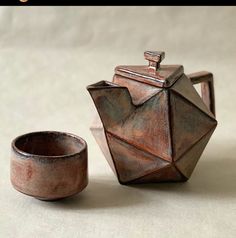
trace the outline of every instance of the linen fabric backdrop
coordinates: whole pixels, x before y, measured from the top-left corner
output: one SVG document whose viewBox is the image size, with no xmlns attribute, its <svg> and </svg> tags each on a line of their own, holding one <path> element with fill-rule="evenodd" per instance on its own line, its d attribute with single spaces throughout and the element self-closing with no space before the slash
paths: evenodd
<svg viewBox="0 0 236 238">
<path fill-rule="evenodd" d="M 43 237 L 121 237 L 141 237 L 205 237 L 236 237 L 236 157 L 236 79 L 236 7 L 153 7 L 0 7 L 0 139 L 1 143 L 0 156 L 0 237 L 8 238 Z M 147 65 L 143 55 L 145 50 L 163 50 L 167 54 L 162 64 L 183 64 L 186 74 L 203 70 L 213 72 L 215 82 L 216 110 L 218 126 L 197 165 L 189 181 L 185 183 L 175 183 L 135 186 L 120 186 L 91 134 L 89 128 L 97 112 L 85 86 L 101 80 L 112 81 L 115 65 Z M 70 132 L 82 137 L 88 142 L 89 176 L 89 186 L 80 194 L 72 198 L 55 202 L 43 202 L 19 193 L 12 188 L 9 177 L 10 143 L 17 135 L 40 130 L 54 130 Z"/>
</svg>

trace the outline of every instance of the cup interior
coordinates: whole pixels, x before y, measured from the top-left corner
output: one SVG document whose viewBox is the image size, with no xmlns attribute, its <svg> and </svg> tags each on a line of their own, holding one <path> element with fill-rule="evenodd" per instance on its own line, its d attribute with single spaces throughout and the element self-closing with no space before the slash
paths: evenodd
<svg viewBox="0 0 236 238">
<path fill-rule="evenodd" d="M 21 153 L 40 156 L 66 156 L 75 154 L 80 152 L 87 146 L 82 138 L 75 136 L 71 134 L 60 132 L 52 132 L 46 131 L 44 132 L 35 132 L 27 134 L 21 136 L 16 138 L 13 142 L 13 148 Z"/>
</svg>

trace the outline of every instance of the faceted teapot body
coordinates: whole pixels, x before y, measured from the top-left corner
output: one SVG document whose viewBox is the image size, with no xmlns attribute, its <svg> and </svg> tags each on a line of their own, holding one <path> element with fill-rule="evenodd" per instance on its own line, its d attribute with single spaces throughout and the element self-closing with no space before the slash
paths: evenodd
<svg viewBox="0 0 236 238">
<path fill-rule="evenodd" d="M 121 66 L 116 68 L 116 72 L 111 83 L 103 81 L 87 87 L 93 99 L 101 119 L 97 118 L 95 124 L 90 128 L 93 134 L 104 154 L 106 158 L 121 184 L 176 181 L 185 181 L 191 176 L 196 164 L 216 127 L 217 123 L 214 114 L 214 102 L 211 101 L 214 96 L 213 89 L 212 74 L 205 72 L 188 76 L 184 75 L 182 66 L 163 66 L 159 73 L 155 66 L 155 62 L 159 63 L 158 60 L 153 60 L 148 67 L 143 66 L 137 70 L 136 66 L 131 66 L 127 67 Z M 202 99 L 193 86 L 193 83 L 204 81 L 202 89 L 204 94 Z M 155 74 L 160 78 L 164 74 L 165 78 L 161 81 L 148 81 Z M 156 56 L 155 52 L 150 56 Z M 159 60 L 162 54 L 158 54 Z M 166 71 L 170 70 L 171 74 Z M 146 77 L 150 74 L 150 78 Z"/>
</svg>

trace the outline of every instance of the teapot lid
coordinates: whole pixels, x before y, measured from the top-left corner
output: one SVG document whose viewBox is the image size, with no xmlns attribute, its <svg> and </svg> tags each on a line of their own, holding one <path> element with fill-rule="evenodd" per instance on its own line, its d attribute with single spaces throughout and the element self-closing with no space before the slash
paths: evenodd
<svg viewBox="0 0 236 238">
<path fill-rule="evenodd" d="M 124 77 L 145 83 L 159 87 L 163 87 L 166 88 L 171 87 L 174 82 L 183 74 L 183 66 L 181 65 L 160 65 L 161 61 L 165 58 L 165 52 L 161 51 L 145 51 L 144 54 L 145 59 L 149 61 L 149 65 L 145 66 L 117 66 L 115 69 L 115 73 Z"/>
</svg>

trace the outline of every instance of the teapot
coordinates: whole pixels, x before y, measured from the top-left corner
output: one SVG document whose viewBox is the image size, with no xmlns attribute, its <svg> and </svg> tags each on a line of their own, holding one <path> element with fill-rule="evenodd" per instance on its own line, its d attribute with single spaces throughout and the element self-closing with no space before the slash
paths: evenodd
<svg viewBox="0 0 236 238">
<path fill-rule="evenodd" d="M 214 87 L 213 82 L 213 74 L 205 71 L 186 75 L 182 65 L 162 65 L 161 62 L 165 57 L 165 53 L 161 51 L 145 51 L 144 56 L 150 64 L 143 66 L 116 66 L 112 82 L 106 81 L 100 81 L 87 87 L 95 105 L 99 116 L 91 127 L 91 131 L 113 171 L 116 175 L 120 184 L 152 183 L 159 182 L 170 182 L 187 181 L 190 177 L 197 163 L 217 125 L 215 114 Z M 201 97 L 193 85 L 201 82 Z"/>
</svg>

